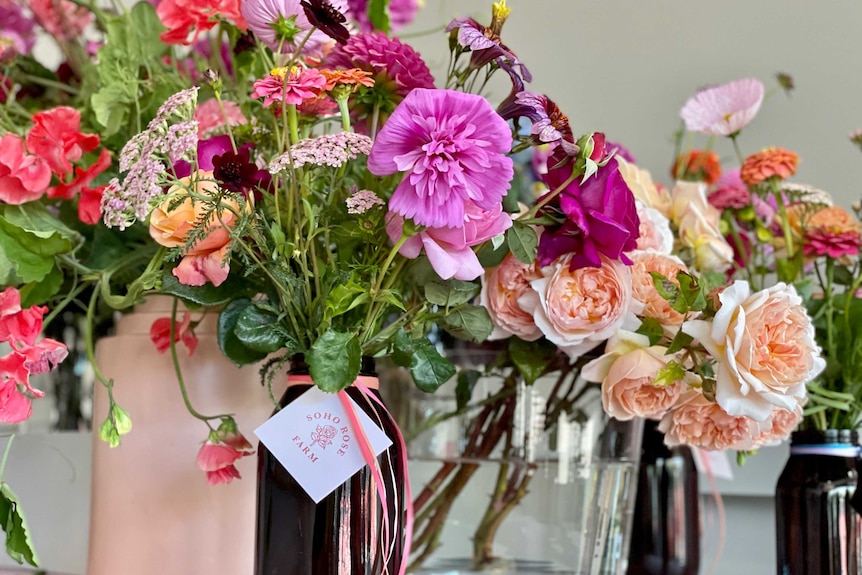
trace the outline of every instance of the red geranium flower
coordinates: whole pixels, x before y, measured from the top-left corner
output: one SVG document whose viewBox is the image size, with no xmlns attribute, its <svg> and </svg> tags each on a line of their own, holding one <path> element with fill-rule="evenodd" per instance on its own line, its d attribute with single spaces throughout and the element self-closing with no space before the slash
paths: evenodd
<svg viewBox="0 0 862 575">
<path fill-rule="evenodd" d="M 84 134 L 79 131 L 80 123 L 80 111 L 70 107 L 61 106 L 56 108 L 38 113 L 33 116 L 34 125 L 28 134 L 26 140 L 28 151 L 46 161 L 54 173 L 63 176 L 72 172 L 71 162 L 79 161 L 83 154 L 93 150 L 101 143 L 98 134 Z"/>
<path fill-rule="evenodd" d="M 103 148 L 99 157 L 89 168 L 75 167 L 75 177 L 70 182 L 61 182 L 56 186 L 49 189 L 47 194 L 49 198 L 73 199 L 77 196 L 79 197 L 78 208 L 78 216 L 81 221 L 89 225 L 95 225 L 101 218 L 101 197 L 105 186 L 90 187 L 91 182 L 111 165 L 111 157 L 109 151 Z"/>
<path fill-rule="evenodd" d="M 246 30 L 248 26 L 240 11 L 240 0 L 162 0 L 157 7 L 157 13 L 162 23 L 168 30 L 160 35 L 160 39 L 167 44 L 180 44 L 189 45 L 197 41 L 200 34 L 213 28 L 217 23 L 219 17 L 232 21 L 240 30 Z"/>
</svg>

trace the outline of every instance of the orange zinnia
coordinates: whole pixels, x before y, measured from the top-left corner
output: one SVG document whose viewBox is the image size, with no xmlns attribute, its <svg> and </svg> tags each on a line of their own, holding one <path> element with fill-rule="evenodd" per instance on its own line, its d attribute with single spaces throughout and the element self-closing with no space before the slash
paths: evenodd
<svg viewBox="0 0 862 575">
<path fill-rule="evenodd" d="M 783 179 L 795 174 L 799 159 L 797 154 L 787 149 L 776 147 L 770 147 L 762 150 L 748 157 L 742 165 L 740 174 L 742 181 L 748 185 L 756 185 L 772 177 Z"/>
<path fill-rule="evenodd" d="M 353 85 L 354 89 L 361 85 L 367 87 L 373 87 L 375 82 L 371 72 L 357 68 L 341 70 L 335 70 L 322 68 L 318 71 L 326 78 L 327 82 L 324 87 L 325 91 L 330 91 L 337 85 Z"/>
<path fill-rule="evenodd" d="M 676 160 L 671 170 L 671 174 L 674 179 L 681 180 L 692 180 L 705 182 L 706 184 L 711 185 L 717 181 L 721 174 L 721 167 L 719 157 L 714 151 L 702 150 L 691 150 L 680 155 Z"/>
</svg>

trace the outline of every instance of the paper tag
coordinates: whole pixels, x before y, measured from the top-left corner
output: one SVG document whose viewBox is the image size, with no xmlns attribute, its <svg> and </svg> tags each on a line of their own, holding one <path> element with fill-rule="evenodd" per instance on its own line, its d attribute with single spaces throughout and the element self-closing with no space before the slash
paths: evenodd
<svg viewBox="0 0 862 575">
<path fill-rule="evenodd" d="M 253 431 L 258 438 L 317 504 L 366 465 L 359 444 L 362 436 L 353 427 L 337 394 L 325 393 L 314 386 Z M 392 445 L 392 441 L 353 400 L 349 399 L 374 453 L 378 455 Z"/>
<path fill-rule="evenodd" d="M 707 475 L 711 473 L 713 477 L 722 479 L 733 480 L 734 476 L 731 464 L 730 459 L 725 451 L 710 451 L 698 448 L 692 448 L 692 453 L 695 465 L 699 473 L 703 475 Z"/>
</svg>

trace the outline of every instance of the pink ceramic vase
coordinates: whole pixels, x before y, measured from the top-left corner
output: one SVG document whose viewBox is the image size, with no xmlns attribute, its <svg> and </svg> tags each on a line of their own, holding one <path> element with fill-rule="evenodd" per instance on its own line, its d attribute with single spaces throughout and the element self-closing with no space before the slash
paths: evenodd
<svg viewBox="0 0 862 575">
<path fill-rule="evenodd" d="M 118 321 L 116 335 L 98 341 L 96 357 L 105 378 L 114 378 L 114 398 L 132 416 L 133 428 L 118 448 L 110 449 L 94 430 L 92 494 L 88 575 L 150 575 L 161 572 L 170 575 L 250 575 L 254 556 L 256 504 L 256 457 L 245 457 L 236 464 L 243 478 L 226 485 L 208 486 L 204 473 L 196 465 L 196 453 L 209 432 L 207 426 L 186 412 L 169 353 L 159 354 L 149 336 L 149 328 L 157 318 L 170 316 L 171 298 L 158 297 L 152 299 Z M 234 413 L 241 432 L 256 444 L 252 431 L 269 416 L 273 409 L 267 390 L 260 385 L 257 366 L 238 368 L 222 356 L 216 340 L 216 314 L 209 314 L 195 330 L 200 344 L 192 357 L 181 344 L 177 344 L 180 362 L 192 405 L 204 415 Z M 94 429 L 105 419 L 108 407 L 107 391 L 98 383 L 94 403 Z"/>
</svg>

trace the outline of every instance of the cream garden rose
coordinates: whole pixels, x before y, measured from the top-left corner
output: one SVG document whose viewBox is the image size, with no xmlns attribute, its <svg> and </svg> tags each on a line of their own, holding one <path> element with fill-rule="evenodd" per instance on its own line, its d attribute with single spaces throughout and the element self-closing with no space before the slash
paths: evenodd
<svg viewBox="0 0 862 575">
<path fill-rule="evenodd" d="M 782 283 L 752 294 L 749 284 L 744 281 L 736 281 L 718 296 L 721 305 L 712 321 L 692 320 L 684 322 L 682 329 L 701 343 L 716 360 L 716 401 L 730 416 L 745 416 L 761 422 L 768 419 L 776 406 L 791 411 L 806 397 L 806 385 L 826 367 L 814 337 L 814 327 L 802 304 L 802 300 L 793 286 Z"/>
<path fill-rule="evenodd" d="M 482 289 L 480 295 L 480 302 L 488 311 L 495 327 L 488 339 L 492 340 L 505 338 L 514 335 L 526 341 L 535 341 L 542 336 L 541 330 L 536 326 L 532 314 L 524 310 L 518 300 L 528 291 L 533 290 L 529 282 L 542 276 L 533 264 L 525 264 L 509 253 L 499 266 L 487 271 L 482 277 Z"/>
<path fill-rule="evenodd" d="M 622 330 L 609 339 L 606 345 L 605 354 L 585 365 L 580 375 L 587 381 L 601 382 L 602 386 L 602 399 L 604 410 L 611 416 L 619 420 L 627 420 L 638 417 L 659 419 L 672 407 L 678 398 L 683 387 L 682 381 L 674 382 L 670 385 L 658 386 L 654 384 L 658 374 L 675 356 L 666 354 L 667 348 L 660 346 L 650 346 L 648 337 L 639 334 Z"/>
<path fill-rule="evenodd" d="M 678 227 L 680 240 L 683 245 L 692 249 L 694 253 L 696 267 L 702 271 L 725 271 L 733 265 L 734 252 L 721 233 L 719 227 L 720 212 L 708 203 L 704 184 L 692 182 L 677 182 L 672 191 L 673 202 L 670 219 Z"/>
<path fill-rule="evenodd" d="M 655 185 L 649 172 L 627 161 L 620 156 L 616 156 L 620 174 L 636 199 L 648 207 L 656 210 L 665 217 L 670 218 L 672 201 L 671 196 L 665 189 L 661 189 Z"/>
<path fill-rule="evenodd" d="M 536 324 L 544 336 L 571 357 L 577 357 L 594 348 L 613 335 L 620 329 L 636 329 L 639 323 L 636 315 L 641 306 L 632 298 L 631 272 L 628 266 L 617 260 L 601 257 L 602 266 L 570 269 L 571 256 L 567 255 L 540 269 L 541 277 L 530 281 L 533 290 L 525 292 L 518 300 L 522 308 L 532 314 Z"/>
<path fill-rule="evenodd" d="M 636 203 L 639 220 L 639 235 L 637 241 L 637 251 L 651 250 L 670 255 L 674 246 L 674 238 L 668 218 L 655 208 L 649 207 L 638 199 Z"/>
</svg>

